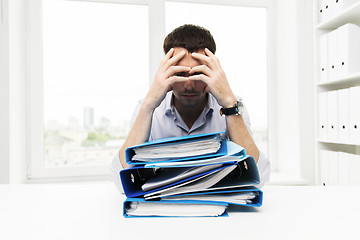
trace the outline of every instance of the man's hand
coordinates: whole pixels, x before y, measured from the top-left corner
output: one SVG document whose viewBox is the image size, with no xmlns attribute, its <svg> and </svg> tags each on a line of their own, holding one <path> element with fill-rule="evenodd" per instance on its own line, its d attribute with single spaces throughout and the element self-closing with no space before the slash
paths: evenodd
<svg viewBox="0 0 360 240">
<path fill-rule="evenodd" d="M 236 98 L 231 89 L 224 72 L 217 57 L 209 50 L 205 48 L 205 55 L 200 53 L 193 52 L 192 57 L 199 60 L 204 65 L 198 65 L 200 66 L 193 67 L 189 73 L 190 75 L 189 80 L 200 80 L 207 84 L 205 91 L 210 92 L 216 99 L 219 104 L 224 107 L 231 107 L 236 103 Z M 191 76 L 192 74 L 199 72 L 203 74 L 195 75 Z"/>
<path fill-rule="evenodd" d="M 160 104 L 165 97 L 168 91 L 172 90 L 171 85 L 176 82 L 187 81 L 188 79 L 187 77 L 176 75 L 178 73 L 184 72 L 188 72 L 191 70 L 190 67 L 180 66 L 175 65 L 184 57 L 186 52 L 184 51 L 174 55 L 174 50 L 172 47 L 168 52 L 160 63 L 160 65 L 153 82 L 143 102 L 148 108 L 153 109 L 160 105 Z"/>
</svg>

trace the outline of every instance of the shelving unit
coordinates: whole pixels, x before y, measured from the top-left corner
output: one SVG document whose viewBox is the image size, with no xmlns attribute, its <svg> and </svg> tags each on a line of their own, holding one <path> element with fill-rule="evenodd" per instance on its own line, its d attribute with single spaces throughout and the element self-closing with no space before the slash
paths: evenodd
<svg viewBox="0 0 360 240">
<path fill-rule="evenodd" d="M 315 140 L 315 146 L 317 174 L 317 184 L 322 185 L 360 185 L 360 174 L 355 177 L 355 172 L 360 170 L 360 141 L 342 141 L 344 140 L 320 136 L 321 126 L 319 123 L 320 116 L 319 111 L 324 110 L 319 108 L 319 99 L 321 94 L 344 89 L 349 89 L 353 87 L 360 86 L 360 72 L 356 72 L 340 78 L 335 78 L 330 81 L 320 82 L 321 75 L 320 70 L 321 68 L 319 52 L 320 46 L 320 38 L 323 34 L 327 34 L 348 23 L 356 24 L 360 26 L 360 0 L 340 12 L 336 15 L 331 17 L 326 20 L 319 23 L 320 5 L 320 0 L 314 1 L 314 23 L 315 49 L 314 53 L 315 67 L 315 109 L 316 109 L 315 116 L 317 136 Z M 331 8 L 335 4 L 335 0 L 333 2 Z M 352 158 L 348 162 L 347 158 Z"/>
</svg>

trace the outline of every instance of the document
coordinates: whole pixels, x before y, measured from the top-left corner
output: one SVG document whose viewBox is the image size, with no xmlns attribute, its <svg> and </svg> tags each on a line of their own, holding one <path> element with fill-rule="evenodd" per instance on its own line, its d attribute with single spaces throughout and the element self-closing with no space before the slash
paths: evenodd
<svg viewBox="0 0 360 240">
<path fill-rule="evenodd" d="M 214 164 L 212 165 L 200 166 L 196 167 L 178 168 L 163 168 L 159 169 L 155 177 L 150 178 L 142 187 L 143 191 L 147 192 L 148 191 L 175 183 L 193 176 L 218 168 L 222 166 L 222 164 Z"/>
<path fill-rule="evenodd" d="M 256 198 L 256 193 L 252 192 L 229 192 L 231 193 L 227 193 L 219 194 L 220 193 L 212 194 L 196 194 L 178 195 L 174 196 L 162 197 L 162 199 L 171 200 L 189 200 L 214 201 L 229 202 L 239 204 L 245 204 L 252 203 L 252 199 Z"/>
<path fill-rule="evenodd" d="M 200 216 L 218 216 L 222 215 L 225 211 L 227 207 L 226 205 L 209 204 L 205 204 L 177 203 L 171 202 L 173 203 L 165 203 L 161 201 L 151 201 L 147 202 L 130 202 L 126 208 L 126 214 L 129 216 L 180 216 L 184 217 L 189 216 L 189 217 Z"/>
<path fill-rule="evenodd" d="M 146 163 L 145 168 L 161 167 L 168 167 L 166 168 L 174 167 L 174 168 L 178 167 L 195 166 L 199 166 L 211 164 L 227 163 L 234 162 L 241 160 L 241 156 L 232 156 L 226 155 L 224 156 L 223 156 L 211 158 L 196 160 L 192 160 L 176 162 L 164 162 L 151 164 L 147 164 Z"/>
<path fill-rule="evenodd" d="M 196 156 L 215 153 L 220 149 L 221 143 L 220 137 L 216 135 L 203 138 L 193 138 L 180 141 L 170 142 L 166 142 L 158 144 L 146 145 L 133 148 L 135 155 L 131 157 L 133 161 L 144 161 L 142 162 L 151 161 L 155 161 L 168 160 L 172 158 L 180 158 Z"/>
<path fill-rule="evenodd" d="M 232 165 L 228 167 L 201 177 L 186 182 L 175 186 L 147 194 L 144 196 L 146 200 L 160 198 L 166 196 L 179 194 L 198 191 L 209 188 L 217 183 L 226 176 L 232 171 L 236 168 L 236 165 Z"/>
<path fill-rule="evenodd" d="M 177 167 L 196 166 L 212 164 L 225 163 L 236 162 L 246 157 L 245 149 L 242 147 L 230 141 L 225 141 L 222 143 L 225 150 L 226 149 L 224 152 L 225 155 L 221 155 L 216 157 L 205 157 L 194 159 L 189 159 L 185 161 L 177 161 L 167 162 L 169 161 L 152 163 L 145 164 L 145 168 L 160 167 Z"/>
</svg>

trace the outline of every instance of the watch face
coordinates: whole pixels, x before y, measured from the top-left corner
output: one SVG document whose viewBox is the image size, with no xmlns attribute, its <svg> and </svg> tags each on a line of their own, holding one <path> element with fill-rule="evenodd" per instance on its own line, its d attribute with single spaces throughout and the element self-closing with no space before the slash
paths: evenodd
<svg viewBox="0 0 360 240">
<path fill-rule="evenodd" d="M 242 115 L 243 111 L 243 103 L 241 101 L 237 101 L 237 113 L 241 115 Z"/>
</svg>

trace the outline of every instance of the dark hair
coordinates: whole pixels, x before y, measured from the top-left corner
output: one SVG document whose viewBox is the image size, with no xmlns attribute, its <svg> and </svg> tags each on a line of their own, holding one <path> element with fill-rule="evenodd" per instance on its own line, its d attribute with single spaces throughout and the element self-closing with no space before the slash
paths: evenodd
<svg viewBox="0 0 360 240">
<path fill-rule="evenodd" d="M 185 24 L 175 29 L 170 33 L 166 37 L 164 41 L 163 48 L 165 55 L 172 47 L 178 47 L 185 48 L 187 51 L 192 52 L 207 48 L 214 54 L 216 50 L 216 45 L 212 35 L 208 30 L 202 27 L 195 25 L 189 24 Z"/>
</svg>

